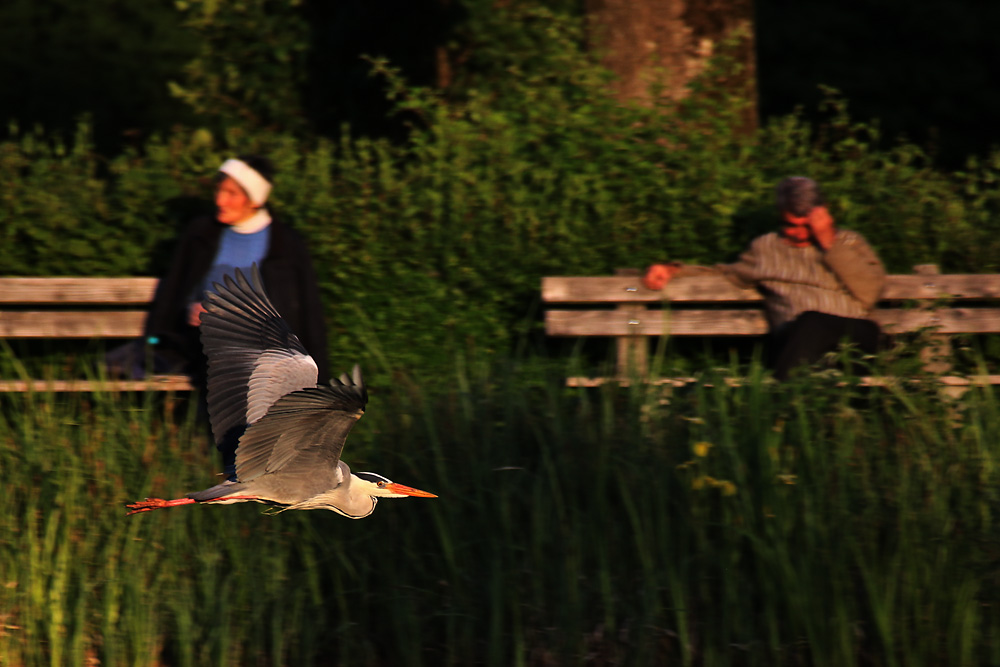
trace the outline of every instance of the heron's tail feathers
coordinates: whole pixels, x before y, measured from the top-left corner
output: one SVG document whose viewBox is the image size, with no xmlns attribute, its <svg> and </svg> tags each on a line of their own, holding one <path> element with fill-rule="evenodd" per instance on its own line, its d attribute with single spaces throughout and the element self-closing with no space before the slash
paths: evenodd
<svg viewBox="0 0 1000 667">
<path fill-rule="evenodd" d="M 230 496 L 241 495 L 241 492 L 246 490 L 246 485 L 235 481 L 228 480 L 220 484 L 204 490 L 187 494 L 186 498 L 190 498 L 198 502 L 205 502 L 217 500 Z"/>
</svg>

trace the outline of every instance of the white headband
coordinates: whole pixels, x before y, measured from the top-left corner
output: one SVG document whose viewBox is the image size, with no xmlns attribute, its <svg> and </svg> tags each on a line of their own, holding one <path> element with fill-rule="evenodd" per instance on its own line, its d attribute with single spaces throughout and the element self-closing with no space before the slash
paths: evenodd
<svg viewBox="0 0 1000 667">
<path fill-rule="evenodd" d="M 223 173 L 235 180 L 247 193 L 252 203 L 256 206 L 262 206 L 268 199 L 272 186 L 260 173 L 241 160 L 235 159 L 227 159 L 218 170 Z"/>
</svg>

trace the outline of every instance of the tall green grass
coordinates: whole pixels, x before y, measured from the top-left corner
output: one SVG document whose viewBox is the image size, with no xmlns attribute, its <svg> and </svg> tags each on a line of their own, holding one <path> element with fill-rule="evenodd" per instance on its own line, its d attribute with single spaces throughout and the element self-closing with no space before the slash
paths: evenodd
<svg viewBox="0 0 1000 667">
<path fill-rule="evenodd" d="M 370 518 L 352 522 L 327 511 L 262 515 L 262 505 L 184 507 L 125 518 L 122 503 L 149 495 L 173 497 L 214 484 L 217 462 L 193 403 L 161 396 L 23 395 L 0 397 L 0 663 L 14 665 L 82 664 L 123 665 L 549 665 L 553 664 L 696 665 L 975 665 L 1000 663 L 996 473 L 1000 408 L 993 388 L 972 389 L 956 404 L 929 388 L 864 389 L 823 373 L 781 386 L 764 382 L 756 370 L 740 388 L 718 383 L 670 391 L 650 386 L 577 390 L 564 388 L 561 364 L 527 360 L 502 364 L 457 363 L 447 388 L 400 376 L 393 386 L 373 386 L 368 413 L 353 432 L 344 456 L 355 470 L 373 470 L 440 495 L 439 500 L 384 500 Z"/>
</svg>

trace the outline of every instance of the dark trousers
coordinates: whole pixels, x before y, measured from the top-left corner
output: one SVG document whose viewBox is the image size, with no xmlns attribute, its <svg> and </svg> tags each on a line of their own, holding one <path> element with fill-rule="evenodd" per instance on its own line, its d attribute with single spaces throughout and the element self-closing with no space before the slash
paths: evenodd
<svg viewBox="0 0 1000 667">
<path fill-rule="evenodd" d="M 836 350 L 841 342 L 845 341 L 855 345 L 862 353 L 873 354 L 878 350 L 881 334 L 879 326 L 871 320 L 842 317 L 808 310 L 778 331 L 771 334 L 768 344 L 768 360 L 776 378 L 784 381 L 794 368 L 815 363 L 828 353 Z"/>
</svg>

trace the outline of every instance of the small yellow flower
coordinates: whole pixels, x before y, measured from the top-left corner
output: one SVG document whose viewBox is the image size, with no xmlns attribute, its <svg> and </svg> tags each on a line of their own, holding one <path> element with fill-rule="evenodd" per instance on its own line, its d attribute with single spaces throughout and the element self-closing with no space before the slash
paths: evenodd
<svg viewBox="0 0 1000 667">
<path fill-rule="evenodd" d="M 708 442 L 703 441 L 701 442 L 695 443 L 692 447 L 694 454 L 699 457 L 706 457 L 709 451 L 713 445 Z"/>
<path fill-rule="evenodd" d="M 796 484 L 797 480 L 797 475 L 793 474 L 779 474 L 777 476 L 778 480 L 787 485 L 792 485 Z"/>
<path fill-rule="evenodd" d="M 737 487 L 732 482 L 725 480 L 721 480 L 717 485 L 721 490 L 722 494 L 725 496 L 731 496 L 735 495 L 737 491 Z"/>
</svg>

